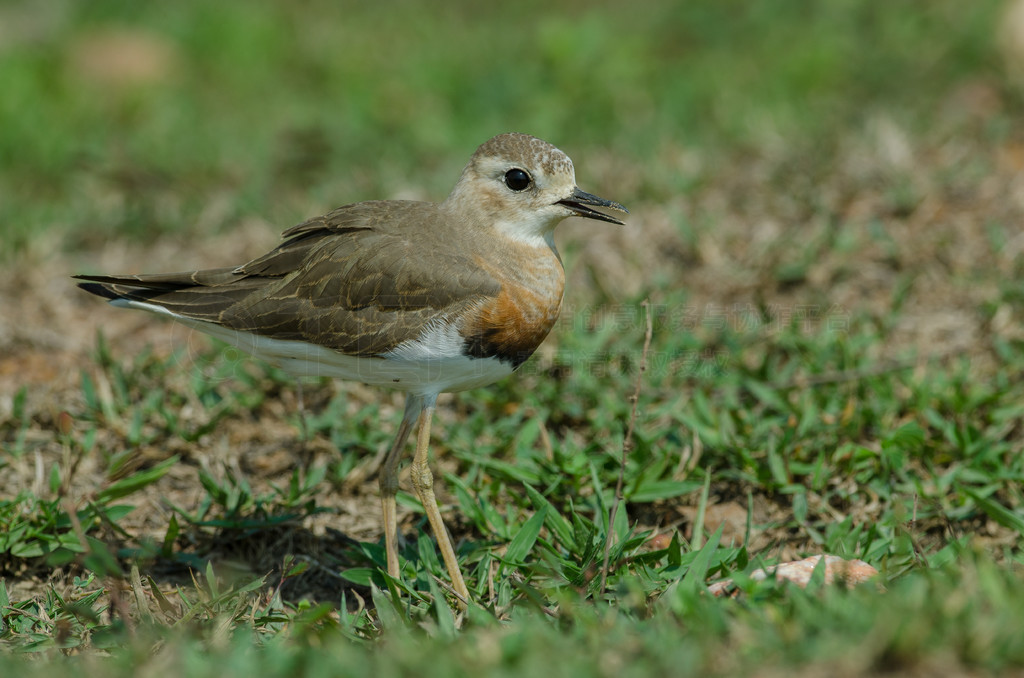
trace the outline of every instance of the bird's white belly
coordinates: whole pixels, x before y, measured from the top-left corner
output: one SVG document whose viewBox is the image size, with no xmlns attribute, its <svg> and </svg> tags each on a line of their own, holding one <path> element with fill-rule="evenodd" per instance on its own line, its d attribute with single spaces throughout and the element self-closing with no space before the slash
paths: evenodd
<svg viewBox="0 0 1024 678">
<path fill-rule="evenodd" d="M 418 338 L 405 342 L 381 357 L 362 357 L 347 355 L 331 349 L 300 341 L 276 339 L 183 317 L 155 304 L 119 299 L 110 303 L 116 306 L 131 307 L 170 317 L 178 322 L 233 345 L 241 350 L 275 365 L 296 376 L 327 377 L 338 378 L 417 393 L 430 394 L 460 391 L 490 384 L 512 373 L 513 369 L 509 364 L 495 358 L 472 358 L 462 353 L 463 341 L 453 327 L 445 323 L 434 324 Z"/>
</svg>

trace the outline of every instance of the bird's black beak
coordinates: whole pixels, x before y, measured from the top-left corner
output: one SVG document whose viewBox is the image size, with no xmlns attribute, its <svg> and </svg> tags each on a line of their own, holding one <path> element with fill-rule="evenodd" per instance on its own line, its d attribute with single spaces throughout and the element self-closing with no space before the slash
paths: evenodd
<svg viewBox="0 0 1024 678">
<path fill-rule="evenodd" d="M 576 187 L 573 192 L 568 198 L 558 201 L 558 203 L 566 206 L 578 216 L 624 225 L 624 222 L 616 218 L 588 207 L 593 206 L 605 207 L 620 211 L 624 213 L 628 213 L 627 209 L 621 204 L 589 194 Z"/>
</svg>

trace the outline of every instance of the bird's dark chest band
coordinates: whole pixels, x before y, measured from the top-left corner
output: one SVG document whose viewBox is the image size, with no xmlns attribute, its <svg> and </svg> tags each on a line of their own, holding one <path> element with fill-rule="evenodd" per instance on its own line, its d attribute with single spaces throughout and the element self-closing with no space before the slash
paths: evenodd
<svg viewBox="0 0 1024 678">
<path fill-rule="evenodd" d="M 466 337 L 463 349 L 463 354 L 470 357 L 483 359 L 490 358 L 495 358 L 508 365 L 514 370 L 524 363 L 533 353 L 536 349 L 536 345 L 531 342 L 530 346 L 499 340 L 498 335 L 502 333 L 496 329 L 489 329 Z"/>
</svg>

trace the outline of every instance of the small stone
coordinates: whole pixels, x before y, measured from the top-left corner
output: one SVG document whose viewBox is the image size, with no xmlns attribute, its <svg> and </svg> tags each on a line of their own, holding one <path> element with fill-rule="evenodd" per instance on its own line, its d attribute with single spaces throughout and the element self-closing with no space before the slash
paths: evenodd
<svg viewBox="0 0 1024 678">
<path fill-rule="evenodd" d="M 792 582 L 802 588 L 806 588 L 818 563 L 825 558 L 825 585 L 840 583 L 850 589 L 878 575 L 877 569 L 860 560 L 846 560 L 838 556 L 825 554 L 812 556 L 800 560 L 783 563 L 771 568 L 757 569 L 751 573 L 751 579 L 764 580 L 773 575 L 776 580 L 784 580 Z M 711 583 L 708 588 L 709 592 L 716 597 L 728 596 L 736 597 L 740 594 L 732 579 L 730 578 Z"/>
</svg>

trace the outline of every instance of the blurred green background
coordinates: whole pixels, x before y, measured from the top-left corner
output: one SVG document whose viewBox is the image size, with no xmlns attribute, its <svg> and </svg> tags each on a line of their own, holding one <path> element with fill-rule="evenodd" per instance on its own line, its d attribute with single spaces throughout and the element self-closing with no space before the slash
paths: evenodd
<svg viewBox="0 0 1024 678">
<path fill-rule="evenodd" d="M 642 4 L 571 2 L 478 3 L 461 0 L 440 5 L 398 0 L 370 3 L 305 0 L 294 2 L 9 2 L 0 3 L 0 221 L 4 258 L 16 255 L 42 230 L 58 229 L 65 249 L 90 249 L 112 238 L 149 238 L 158 232 L 232 228 L 238 217 L 255 213 L 283 228 L 311 214 L 311 204 L 324 209 L 357 200 L 405 195 L 442 199 L 475 146 L 498 132 L 523 131 L 548 139 L 579 159 L 593 150 L 615 160 L 602 169 L 577 171 L 583 186 L 635 206 L 687 192 L 702 177 L 672 160 L 687 149 L 702 149 L 713 161 L 734 152 L 778 150 L 827 158 L 827 147 L 882 110 L 914 129 L 933 127 L 948 119 L 950 96 L 971 83 L 1003 88 L 1004 76 L 996 32 L 1003 3 L 992 0 L 910 2 L 785 0 L 770 2 L 656 0 Z M 988 132 L 1005 133 L 1008 110 L 1002 107 Z M 212 218 L 200 218 L 214 204 L 224 207 Z"/>
</svg>

